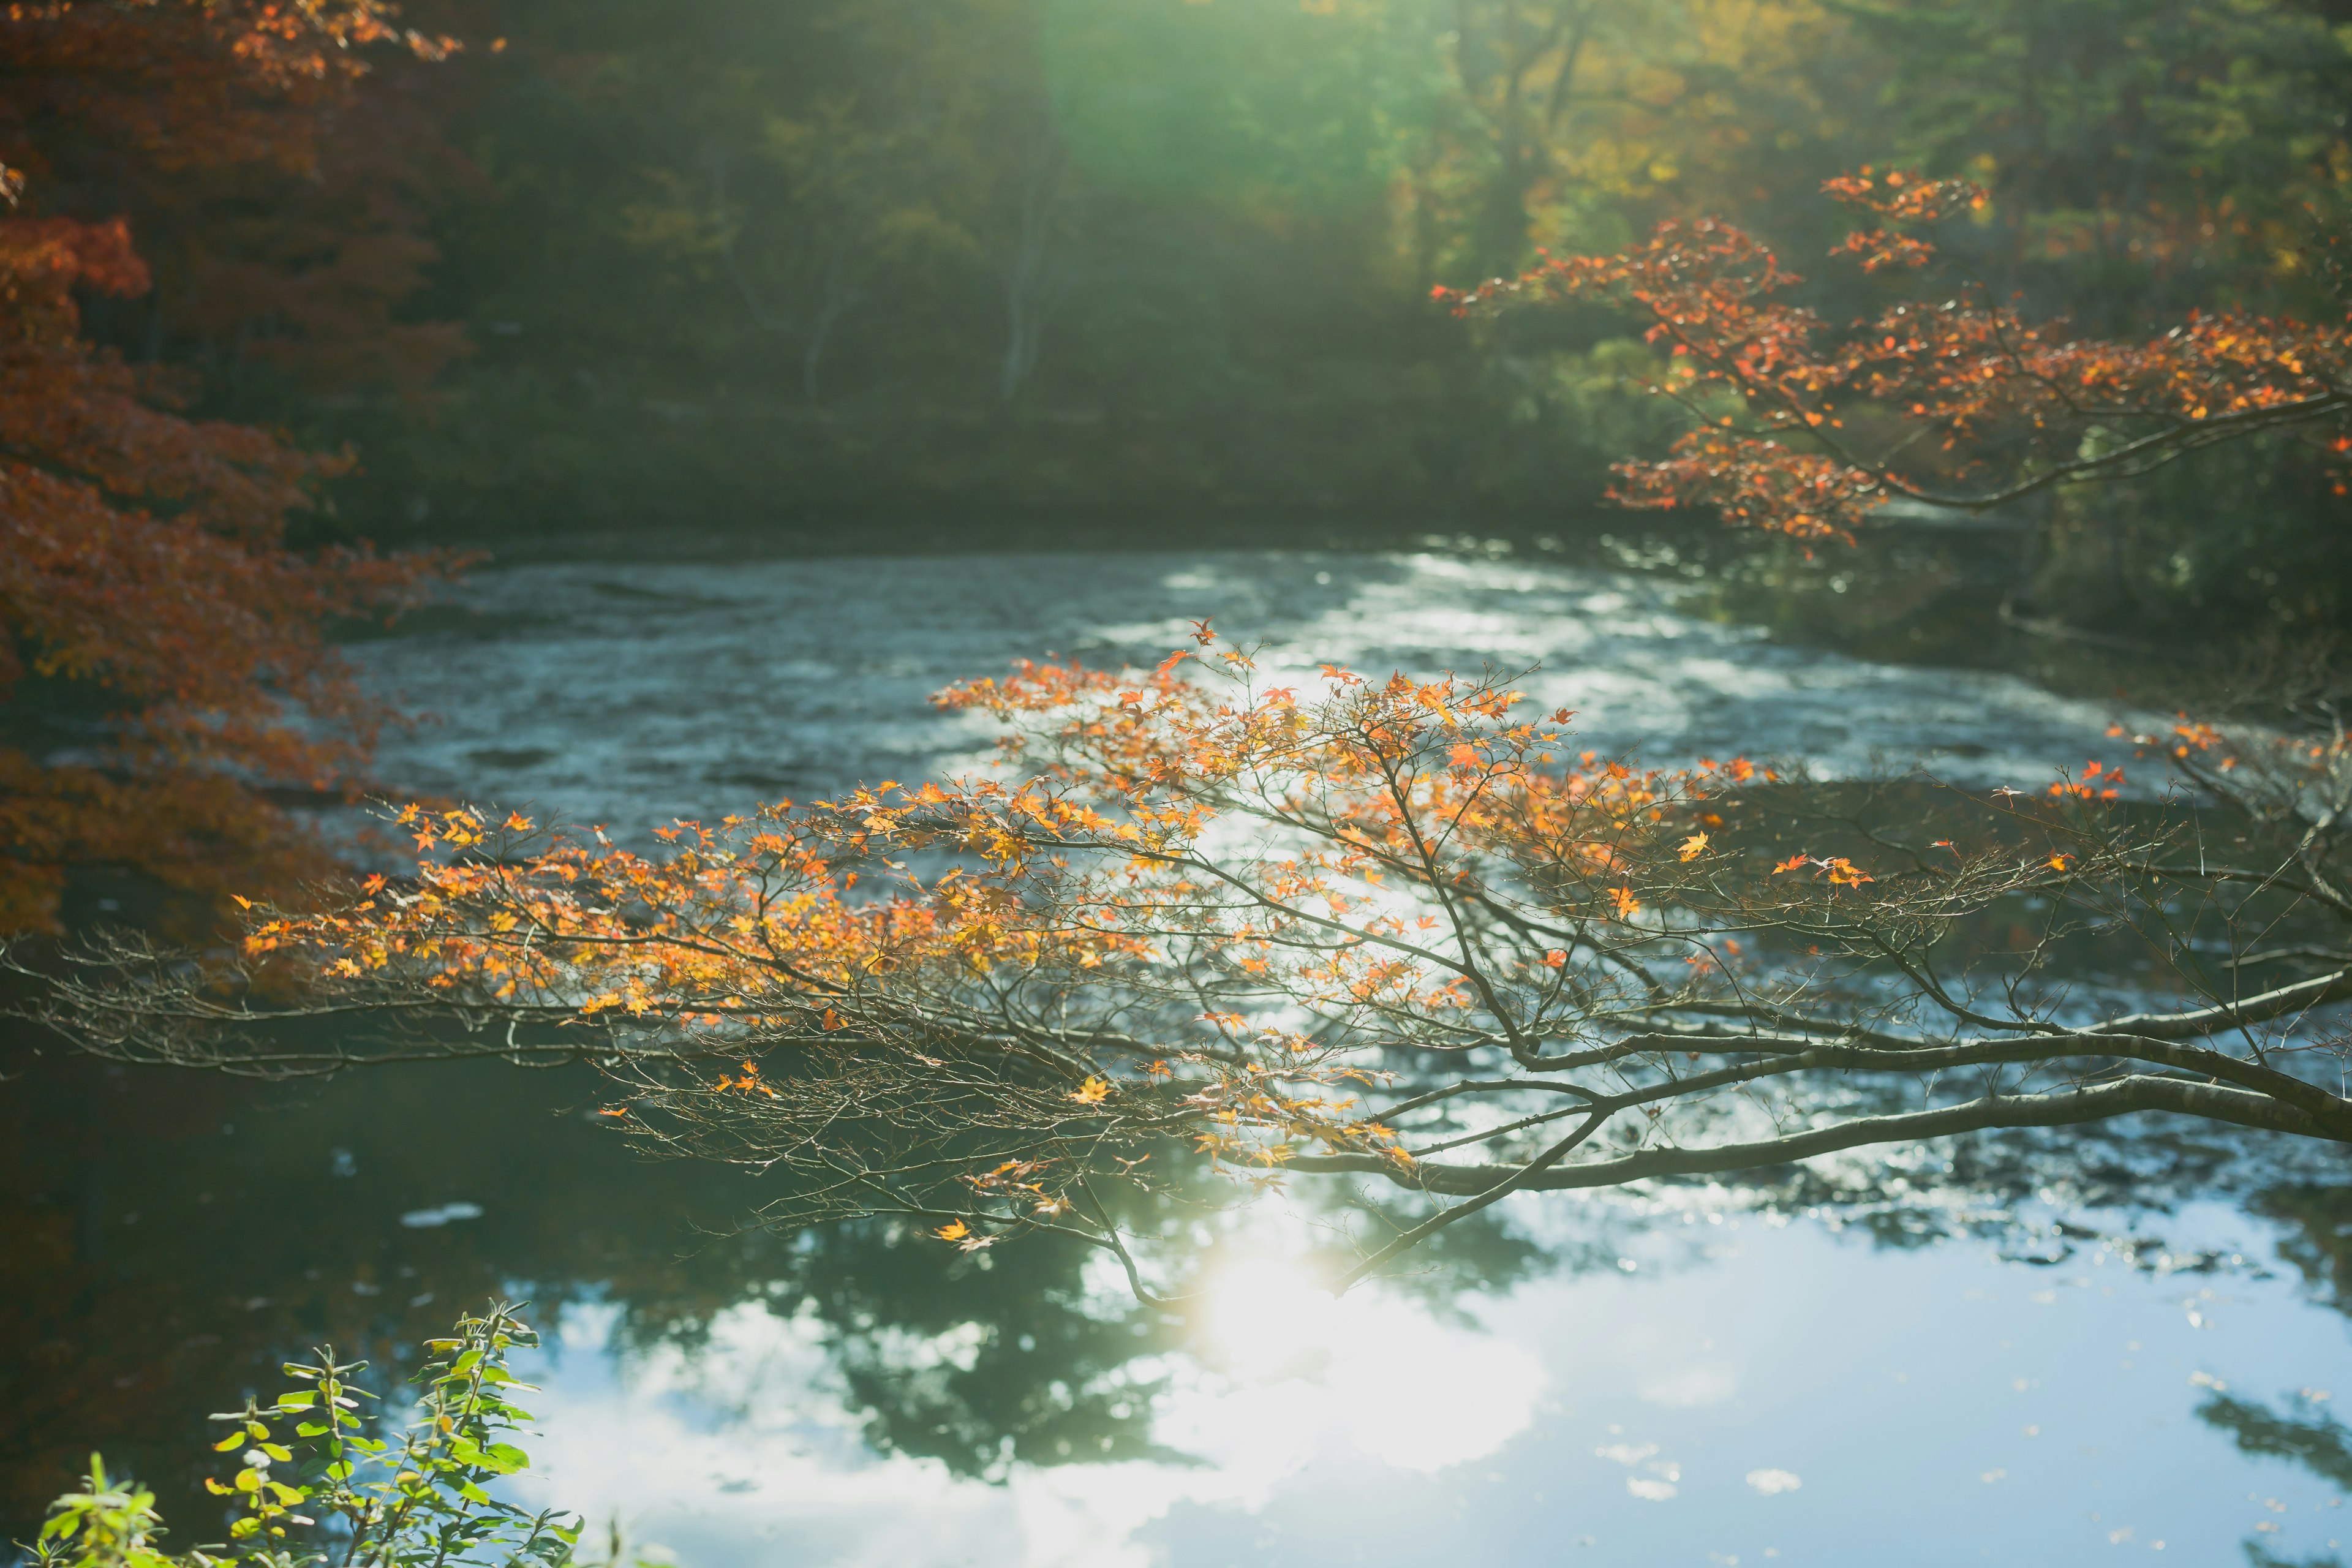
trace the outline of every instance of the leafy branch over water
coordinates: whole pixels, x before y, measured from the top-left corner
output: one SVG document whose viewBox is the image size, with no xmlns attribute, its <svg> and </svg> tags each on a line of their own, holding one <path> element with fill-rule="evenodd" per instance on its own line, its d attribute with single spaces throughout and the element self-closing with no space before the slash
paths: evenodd
<svg viewBox="0 0 2352 1568">
<path fill-rule="evenodd" d="M 2352 1104 L 2313 1075 L 2341 1044 L 2319 1021 L 2352 987 L 2339 827 L 2352 788 L 2346 738 L 2232 740 L 2194 724 L 2132 742 L 2177 770 L 2189 793 L 2137 805 L 2105 763 L 2035 793 L 1976 796 L 1925 780 L 1828 789 L 1738 761 L 1652 771 L 1573 751 L 1565 711 L 1528 720 L 1500 679 L 1374 681 L 1327 666 L 1318 693 L 1265 684 L 1250 653 L 1208 631 L 1150 675 L 1041 665 L 942 695 L 1012 726 L 1002 776 L 858 791 L 845 799 L 666 830 L 673 847 L 650 857 L 471 811 L 401 813 L 425 855 L 410 880 L 370 879 L 317 914 L 258 910 L 237 960 L 212 965 L 119 946 L 53 992 L 47 1017 L 105 1056 L 265 1074 L 312 1073 L 420 1054 L 595 1060 L 615 1086 L 605 1114 L 648 1147 L 775 1170 L 793 1179 L 769 1220 L 907 1215 L 966 1250 L 1056 1231 L 1113 1253 L 1143 1295 L 1149 1270 L 1114 1219 L 1113 1187 L 1165 1185 L 1191 1160 L 1265 1186 L 1296 1173 L 1378 1181 L 1455 1201 L 1409 1225 L 1370 1221 L 1349 1281 L 1509 1194 L 1767 1169 L 1821 1155 L 1996 1128 L 2070 1126 L 2147 1111 L 2327 1142 L 2352 1142 Z"/>
<path fill-rule="evenodd" d="M 615 1085 L 606 1114 L 644 1144 L 786 1174 L 772 1222 L 897 1215 L 969 1251 L 1024 1233 L 1059 1232 L 1115 1254 L 1139 1296 L 1152 1296 L 1105 1189 L 1162 1186 L 1171 1163 L 1195 1159 L 1263 1186 L 1294 1172 L 1381 1181 L 1459 1203 L 1364 1236 L 1345 1285 L 1511 1193 L 1711 1175 L 1998 1128 L 2067 1127 L 2143 1112 L 2352 1143 L 2352 1101 L 2313 1071 L 2342 1048 L 2323 1011 L 2352 995 L 2352 889 L 2339 841 L 2352 802 L 2352 754 L 2335 709 L 2288 734 L 2231 737 L 2189 721 L 2129 742 L 2188 786 L 2154 809 L 2126 803 L 2122 772 L 2097 759 L 2039 793 L 1974 797 L 1930 781 L 1829 792 L 1740 760 L 1660 771 L 1575 751 L 1567 710 L 1530 720 L 1503 677 L 1375 679 L 1325 665 L 1317 689 L 1273 685 L 1206 625 L 1150 675 L 1044 664 L 941 695 L 1012 727 L 1000 773 L 674 826 L 656 857 L 470 809 L 399 812 L 423 857 L 413 878 L 330 892 L 309 910 L 258 909 L 235 958 L 195 961 L 128 942 L 99 951 L 50 989 L 42 1017 L 103 1056 L 270 1075 L 452 1054 L 596 1062 Z M 2335 430 L 2345 413 L 2342 328 L 2216 316 L 2141 346 L 2044 340 L 1976 292 L 1838 331 L 1771 297 L 1789 281 L 1769 252 L 1734 229 L 1701 222 L 1619 256 L 1559 262 L 1457 305 L 1601 298 L 1646 311 L 1671 363 L 1658 387 L 1706 417 L 1666 462 L 1622 469 L 1636 503 L 1706 502 L 1732 521 L 1807 538 L 1836 536 L 1889 498 L 1981 510 L 2055 486 L 2131 474 L 2256 429 Z M 1872 271 L 1926 266 L 1935 249 L 1913 232 L 1983 205 L 1973 185 L 1864 173 L 1828 187 L 1885 225 L 1844 244 Z"/>
</svg>

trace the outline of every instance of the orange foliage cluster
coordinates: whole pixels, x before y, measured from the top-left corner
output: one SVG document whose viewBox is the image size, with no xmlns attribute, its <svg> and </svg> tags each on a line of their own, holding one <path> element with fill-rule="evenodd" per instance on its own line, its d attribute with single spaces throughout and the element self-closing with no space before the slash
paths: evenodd
<svg viewBox="0 0 2352 1568">
<path fill-rule="evenodd" d="M 887 1100 L 908 1126 L 985 1075 L 989 1111 L 960 1205 L 916 1205 L 949 1240 L 984 1246 L 995 1227 L 1054 1224 L 1077 1201 L 1070 1185 L 1102 1152 L 1175 1135 L 1212 1159 L 1269 1173 L 1308 1151 L 1409 1161 L 1394 1131 L 1360 1105 L 1388 1050 L 1500 1048 L 1532 1067 L 1618 985 L 1608 954 L 1660 940 L 1664 909 L 1696 900 L 1744 859 L 1712 847 L 1716 798 L 1771 776 L 1743 759 L 1677 772 L 1643 771 L 1566 748 L 1566 712 L 1519 720 L 1517 695 L 1493 680 L 1374 681 L 1327 666 L 1319 696 L 1258 684 L 1250 653 L 1229 647 L 1176 655 L 1150 676 L 1043 663 L 950 689 L 940 702 L 1012 721 L 1007 761 L 1028 773 L 857 790 L 841 799 L 664 830 L 671 847 L 653 857 L 467 810 L 401 813 L 424 856 L 413 881 L 372 880 L 348 906 L 309 915 L 264 911 L 247 942 L 256 964 L 285 965 L 346 997 L 436 997 L 466 1015 L 621 1030 L 637 1063 L 664 1063 L 616 1112 L 645 1136 L 731 1126 L 737 1147 L 837 1173 L 854 1163 L 836 1126 Z M 1838 858 L 1822 883 L 1770 892 L 1778 907 L 1814 908 L 1873 879 Z M 1225 678 L 1195 684 L 1178 667 L 1195 658 Z M 748 1059 L 771 1049 L 788 1055 L 764 1073 Z M 862 874 L 889 886 L 855 894 Z"/>
<path fill-rule="evenodd" d="M 1669 361 L 1652 390 L 1681 400 L 1701 421 L 1664 461 L 1622 463 L 1616 500 L 1633 506 L 1714 505 L 1730 521 L 1809 538 L 1845 538 L 1872 510 L 1895 498 L 1979 512 L 2062 483 L 2140 473 L 2189 451 L 2262 430 L 2297 429 L 2352 450 L 2352 321 L 2310 323 L 2229 313 L 2196 316 L 2155 340 L 2134 343 L 2063 337 L 2062 323 L 2033 323 L 1965 282 L 1939 300 L 1906 300 L 1843 327 L 1780 297 L 1801 280 L 1754 237 L 1717 219 L 1667 221 L 1643 246 L 1612 256 L 1551 259 L 1516 280 L 1498 280 L 1469 291 L 1436 290 L 1458 312 L 1596 299 L 1633 308 Z M 1828 194 L 1871 215 L 1878 226 L 1852 234 L 1832 255 L 1857 257 L 1865 273 L 1927 267 L 1937 248 L 1906 227 L 1946 221 L 1983 208 L 1987 196 L 1970 183 L 1867 171 L 1828 183 Z"/>
<path fill-rule="evenodd" d="M 320 635 L 333 617 L 384 615 L 410 600 L 438 565 L 344 550 L 299 554 L 285 543 L 285 518 L 349 459 L 302 454 L 268 431 L 184 416 L 178 390 L 163 375 L 94 349 L 80 338 L 79 295 L 144 293 L 150 281 L 124 220 L 0 216 L 0 694 L 16 710 L 0 744 L 0 931 L 51 927 L 69 868 L 96 864 L 134 868 L 173 887 L 203 893 L 233 876 L 282 881 L 315 859 L 265 790 L 341 788 L 352 780 L 381 717 Z M 386 8 L 369 0 L 327 5 L 15 5 L 0 22 L 18 70 L 0 127 L 12 207 L 44 171 L 40 137 L 102 132 L 166 168 L 305 153 L 299 125 L 283 111 L 336 88 L 357 70 L 350 47 L 394 36 Z M 71 745 L 33 732 L 27 679 L 77 721 Z"/>
</svg>

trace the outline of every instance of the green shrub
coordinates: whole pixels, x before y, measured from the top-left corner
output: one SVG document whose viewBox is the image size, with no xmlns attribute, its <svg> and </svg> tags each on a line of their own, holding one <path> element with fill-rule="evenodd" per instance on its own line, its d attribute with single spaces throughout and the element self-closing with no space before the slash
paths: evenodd
<svg viewBox="0 0 2352 1568">
<path fill-rule="evenodd" d="M 570 1568 L 583 1526 L 577 1516 L 530 1512 L 492 1497 L 487 1488 L 528 1468 L 528 1455 L 509 1439 L 530 1415 L 509 1397 L 530 1390 L 508 1369 L 509 1352 L 537 1345 L 536 1335 L 504 1304 L 460 1319 L 448 1337 L 426 1342 L 431 1359 L 415 1377 L 424 1389 L 415 1417 L 397 1436 L 373 1436 L 362 1401 L 376 1397 L 351 1381 L 365 1363 L 338 1363 L 330 1346 L 317 1350 L 315 1364 L 287 1363 L 283 1371 L 297 1384 L 270 1403 L 213 1417 L 231 1426 L 215 1449 L 241 1457 L 231 1480 L 206 1479 L 206 1489 L 229 1501 L 228 1541 L 173 1555 L 154 1543 L 165 1532 L 151 1491 L 111 1480 L 95 1454 L 85 1489 L 59 1497 L 30 1552 L 39 1568 L 397 1568 L 428 1564 L 436 1568 Z"/>
</svg>

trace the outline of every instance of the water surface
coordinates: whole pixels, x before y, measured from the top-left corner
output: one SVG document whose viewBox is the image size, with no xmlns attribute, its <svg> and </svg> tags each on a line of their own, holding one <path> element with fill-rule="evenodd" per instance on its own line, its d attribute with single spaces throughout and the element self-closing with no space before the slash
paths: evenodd
<svg viewBox="0 0 2352 1568">
<path fill-rule="evenodd" d="M 1438 1560 L 1494 1563 L 2063 1563 L 2151 1552 L 2194 1563 L 2335 1561 L 2352 1453 L 2333 1394 L 2352 1398 L 2337 1263 L 2352 1252 L 2352 1184 L 2340 1155 L 2130 1126 L 1844 1161 L 1750 1186 L 1518 1197 L 1441 1237 L 1402 1276 L 1333 1302 L 1307 1284 L 1333 1190 L 1312 1183 L 1227 1221 L 1176 1224 L 1162 1252 L 1202 1296 L 1181 1317 L 1145 1310 L 1084 1251 L 1034 1240 L 970 1258 L 884 1224 L 783 1237 L 737 1230 L 763 1193 L 739 1172 L 636 1161 L 594 1124 L 592 1080 L 473 1065 L 276 1089 L 152 1079 L 47 1063 L 16 1094 L 0 1255 L 0 1458 L 17 1479 L 9 1512 L 95 1443 L 158 1478 L 184 1510 L 202 1420 L 322 1335 L 398 1368 L 457 1306 L 495 1292 L 531 1296 L 551 1331 L 529 1499 L 579 1508 L 696 1565 L 1310 1565 Z M 2000 676 L 1864 664 L 1686 616 L 1666 581 L 1520 562 L 1406 555 L 1171 554 L 540 567 L 491 573 L 412 633 L 360 647 L 374 679 L 439 718 L 386 746 L 383 771 L 395 786 L 562 813 L 640 842 L 650 825 L 976 763 L 992 739 L 985 720 L 933 711 L 930 691 L 1028 655 L 1156 664 L 1201 617 L 1256 641 L 1279 682 L 1326 659 L 1377 674 L 1496 668 L 1578 720 L 1588 745 L 1670 762 L 1745 752 L 1843 776 L 1917 762 L 1966 783 L 2032 784 L 2105 750 L 2112 712 Z"/>
</svg>

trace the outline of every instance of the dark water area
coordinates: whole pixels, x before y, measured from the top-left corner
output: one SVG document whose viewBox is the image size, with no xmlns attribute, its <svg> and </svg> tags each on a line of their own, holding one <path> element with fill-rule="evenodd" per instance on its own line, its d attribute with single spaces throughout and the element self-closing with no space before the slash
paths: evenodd
<svg viewBox="0 0 2352 1568">
<path fill-rule="evenodd" d="M 592 1079 L 479 1065 L 394 1068 L 332 1083 L 266 1087 L 140 1076 L 45 1059 L 11 1085 L 5 1259 L 6 1515 L 18 1531 L 89 1448 L 162 1485 L 168 1517 L 203 1521 L 208 1413 L 274 1387 L 275 1363 L 322 1342 L 372 1361 L 387 1386 L 457 1309 L 496 1296 L 530 1300 L 553 1348 L 526 1372 L 544 1387 L 528 1497 L 583 1509 L 696 1563 L 1344 1563 L 1468 1543 L 1485 1560 L 1887 1562 L 2066 1562 L 2114 1543 L 2227 1562 L 2242 1540 L 2328 1562 L 2350 1452 L 2329 1396 L 2347 1367 L 2337 1272 L 2352 1251 L 2352 1185 L 2139 1129 L 2064 1148 L 1987 1144 L 1768 1186 L 1666 1188 L 1621 1199 L 1522 1201 L 1392 1280 L 1333 1304 L 1307 1281 L 1319 1200 L 1307 1191 L 1164 1239 L 1204 1299 L 1181 1319 L 1141 1307 L 1094 1262 L 1048 1239 L 969 1258 L 891 1225 L 782 1236 L 739 1228 L 766 1195 L 758 1179 L 700 1163 L 644 1162 L 594 1122 Z"/>
<path fill-rule="evenodd" d="M 518 1500 L 577 1509 L 690 1564 L 1315 1565 L 1441 1557 L 1492 1563 L 2059 1563 L 2158 1551 L 2167 1562 L 2336 1563 L 2352 1467 L 2345 1283 L 2352 1262 L 2352 1174 L 2339 1152 L 2137 1123 L 1834 1157 L 1748 1182 L 1516 1198 L 1337 1303 L 1312 1284 L 1342 1189 L 1304 1179 L 1265 1202 L 1125 1215 L 1197 1298 L 1181 1314 L 1142 1307 L 1102 1262 L 1046 1237 L 971 1256 L 881 1222 L 782 1236 L 756 1227 L 767 1179 L 707 1164 L 642 1160 L 599 1122 L 593 1074 L 440 1064 L 279 1086 L 121 1070 L 24 1050 L 0 1059 L 7 1163 L 0 1166 L 0 1518 L 18 1535 L 92 1447 L 157 1484 L 181 1544 L 205 1539 L 205 1414 L 273 1390 L 275 1363 L 322 1341 L 371 1360 L 388 1388 L 457 1310 L 496 1296 L 531 1300 L 549 1345 L 527 1365 L 540 1431 Z M 562 809 L 635 840 L 657 821 L 985 762 L 990 731 L 925 701 L 944 682 L 1042 651 L 1157 662 L 1199 616 L 1268 642 L 1267 669 L 1522 667 L 1538 699 L 1577 708 L 1589 743 L 1667 761 L 1745 751 L 1844 778 L 1922 759 L 1961 782 L 2027 784 L 2096 752 L 2119 707 L 1992 672 L 1870 662 L 1710 617 L 1675 576 L 1493 554 L 1412 551 L 544 563 L 493 572 L 409 635 L 359 648 L 384 687 L 441 717 L 387 746 L 384 773 L 401 787 Z"/>
</svg>

